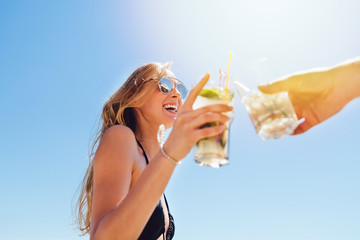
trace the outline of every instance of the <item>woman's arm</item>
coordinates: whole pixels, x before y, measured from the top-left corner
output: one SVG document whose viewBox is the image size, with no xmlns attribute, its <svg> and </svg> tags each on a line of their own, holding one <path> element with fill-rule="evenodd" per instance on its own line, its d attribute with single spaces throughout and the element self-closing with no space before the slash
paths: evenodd
<svg viewBox="0 0 360 240">
<path fill-rule="evenodd" d="M 129 191 L 131 181 L 133 166 L 136 158 L 141 157 L 137 149 L 137 144 L 133 133 L 129 128 L 122 126 L 116 126 L 108 130 L 104 136 L 100 144 L 94 160 L 94 196 L 92 211 L 93 209 L 93 224 L 91 230 L 91 239 L 137 239 L 146 224 L 157 204 L 168 182 L 175 167 L 176 166 L 158 154 L 156 155 L 145 169 L 132 189 Z"/>
</svg>

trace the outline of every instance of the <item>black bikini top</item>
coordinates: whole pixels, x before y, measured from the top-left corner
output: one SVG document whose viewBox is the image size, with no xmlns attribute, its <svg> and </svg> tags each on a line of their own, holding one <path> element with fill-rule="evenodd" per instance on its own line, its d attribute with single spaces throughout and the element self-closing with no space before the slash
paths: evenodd
<svg viewBox="0 0 360 240">
<path fill-rule="evenodd" d="M 163 239 L 170 240 L 173 238 L 175 231 L 174 219 L 170 213 L 168 205 L 166 198 L 164 193 L 164 197 L 168 211 L 169 219 L 169 225 L 168 230 L 166 233 L 166 239 L 165 236 L 165 218 L 162 206 L 160 200 L 159 202 L 147 223 L 142 232 L 138 240 L 154 240 L 158 239 L 161 235 L 163 235 Z M 138 144 L 143 151 L 144 156 L 147 164 L 149 164 L 149 162 L 146 154 L 142 146 L 139 141 L 136 140 Z"/>
</svg>

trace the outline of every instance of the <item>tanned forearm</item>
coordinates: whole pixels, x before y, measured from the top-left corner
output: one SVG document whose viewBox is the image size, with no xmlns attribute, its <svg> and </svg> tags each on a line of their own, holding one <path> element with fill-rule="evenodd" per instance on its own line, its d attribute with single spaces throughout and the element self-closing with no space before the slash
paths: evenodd
<svg viewBox="0 0 360 240">
<path fill-rule="evenodd" d="M 359 97 L 360 95 L 360 57 L 358 57 L 336 67 L 331 71 L 334 71 L 336 75 L 336 80 L 337 82 L 336 87 L 339 92 L 339 94 L 342 94 L 342 98 L 347 102 L 349 102 L 355 98 Z"/>
</svg>

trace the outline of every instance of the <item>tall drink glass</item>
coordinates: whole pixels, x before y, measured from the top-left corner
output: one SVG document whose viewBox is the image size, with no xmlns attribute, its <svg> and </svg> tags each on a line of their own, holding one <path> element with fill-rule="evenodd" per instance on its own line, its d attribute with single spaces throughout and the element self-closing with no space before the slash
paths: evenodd
<svg viewBox="0 0 360 240">
<path fill-rule="evenodd" d="M 194 160 L 198 165 L 216 168 L 229 164 L 229 138 L 230 126 L 233 116 L 233 111 L 224 113 L 229 116 L 230 120 L 226 123 L 224 132 L 218 135 L 201 139 L 196 143 L 194 151 L 195 151 Z M 208 87 L 203 89 L 199 95 L 194 103 L 193 108 L 196 109 L 209 105 L 216 104 L 226 104 L 234 107 L 234 92 L 228 89 L 221 87 Z M 210 122 L 201 126 L 201 128 L 209 127 L 214 126 L 220 124 L 216 122 Z"/>
</svg>

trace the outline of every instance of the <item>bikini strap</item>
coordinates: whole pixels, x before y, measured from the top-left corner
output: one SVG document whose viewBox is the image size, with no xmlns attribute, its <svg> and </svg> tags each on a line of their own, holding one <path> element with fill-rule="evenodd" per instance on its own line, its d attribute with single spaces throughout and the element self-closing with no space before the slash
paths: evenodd
<svg viewBox="0 0 360 240">
<path fill-rule="evenodd" d="M 149 162 L 147 156 L 143 147 L 137 139 L 136 140 L 139 146 L 142 150 L 147 164 L 149 164 Z"/>
<path fill-rule="evenodd" d="M 163 194 L 167 208 L 168 212 L 170 213 L 170 212 L 167 200 L 165 194 Z"/>
</svg>

